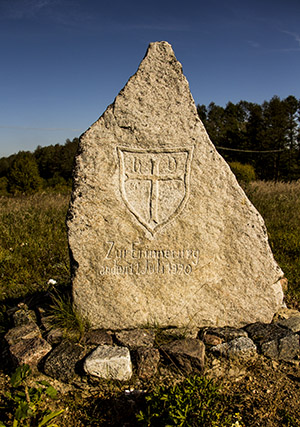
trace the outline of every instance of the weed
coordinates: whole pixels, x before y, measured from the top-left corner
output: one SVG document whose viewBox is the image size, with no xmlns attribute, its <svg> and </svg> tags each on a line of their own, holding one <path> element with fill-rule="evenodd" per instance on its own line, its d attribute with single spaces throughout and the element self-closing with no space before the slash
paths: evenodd
<svg viewBox="0 0 300 427">
<path fill-rule="evenodd" d="M 182 382 L 170 387 L 160 386 L 149 394 L 146 398 L 146 408 L 137 414 L 137 419 L 143 426 L 147 427 L 178 426 L 182 427 L 221 426 L 231 426 L 236 420 L 240 425 L 241 419 L 238 414 L 234 415 L 228 414 L 225 410 L 226 406 L 225 397 L 220 392 L 219 388 L 210 380 L 204 377 L 195 376 L 185 378 Z"/>
<path fill-rule="evenodd" d="M 48 318 L 53 327 L 61 329 L 63 332 L 65 337 L 71 340 L 76 341 L 80 340 L 88 326 L 87 322 L 83 320 L 80 314 L 75 309 L 71 299 L 71 296 L 67 294 L 63 296 L 59 295 L 56 291 L 51 294 L 52 303 L 50 307 L 50 311 L 51 315 Z"/>
<path fill-rule="evenodd" d="M 56 390 L 46 381 L 37 381 L 35 386 L 29 387 L 27 380 L 31 373 L 31 368 L 27 365 L 22 365 L 16 369 L 15 373 L 11 376 L 11 391 L 6 394 L 6 415 L 9 420 L 11 413 L 13 416 L 12 425 L 8 419 L 6 424 L 0 421 L 0 427 L 5 427 L 9 425 L 16 427 L 24 426 L 25 427 L 33 426 L 42 427 L 56 427 L 57 425 L 52 423 L 53 420 L 61 414 L 65 410 L 52 411 L 44 404 L 47 402 L 48 398 L 55 399 L 57 394 Z"/>
</svg>

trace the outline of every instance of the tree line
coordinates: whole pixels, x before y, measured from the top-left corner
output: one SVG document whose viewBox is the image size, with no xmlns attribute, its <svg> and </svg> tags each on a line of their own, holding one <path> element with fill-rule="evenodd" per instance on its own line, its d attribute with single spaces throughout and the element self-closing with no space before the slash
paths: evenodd
<svg viewBox="0 0 300 427">
<path fill-rule="evenodd" d="M 43 190 L 52 189 L 59 191 L 67 191 L 71 188 L 72 178 L 72 173 L 75 155 L 77 151 L 79 140 L 77 137 L 72 140 L 67 139 L 64 145 L 57 144 L 44 147 L 38 146 L 34 152 L 22 151 L 8 157 L 0 158 L 0 194 L 28 194 Z"/>
<path fill-rule="evenodd" d="M 252 169 L 258 179 L 267 180 L 280 180 L 287 181 L 300 179 L 300 102 L 293 95 L 281 100 L 278 96 L 274 96 L 270 101 L 265 101 L 262 105 L 245 101 L 241 101 L 235 104 L 229 101 L 225 107 L 219 106 L 212 102 L 207 106 L 197 104 L 197 111 L 212 141 L 220 153 L 233 168 L 234 172 L 242 171 L 238 166 L 246 165 Z M 69 190 L 71 186 L 73 164 L 79 141 L 77 137 L 72 140 L 67 139 L 64 145 L 57 144 L 44 147 L 38 146 L 34 152 L 22 151 L 8 157 L 0 158 L 0 194 L 18 194 L 35 192 L 40 190 L 55 189 L 59 191 Z"/>
<path fill-rule="evenodd" d="M 281 180 L 288 181 L 300 178 L 300 102 L 293 95 L 281 100 L 278 96 L 274 96 L 270 101 L 266 101 L 261 105 L 245 101 L 241 101 L 236 104 L 229 102 L 225 108 L 217 105 L 213 102 L 208 105 L 197 105 L 198 114 L 204 125 L 212 141 L 226 161 L 253 165 L 257 178 L 264 180 Z"/>
</svg>

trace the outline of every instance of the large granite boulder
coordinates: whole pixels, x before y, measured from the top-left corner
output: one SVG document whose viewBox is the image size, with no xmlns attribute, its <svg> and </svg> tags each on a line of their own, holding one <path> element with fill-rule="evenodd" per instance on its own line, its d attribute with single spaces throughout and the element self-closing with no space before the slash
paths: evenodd
<svg viewBox="0 0 300 427">
<path fill-rule="evenodd" d="M 151 43 L 137 71 L 101 117 L 81 136 L 74 175 L 74 184 L 67 222 L 73 279 L 73 293 L 76 306 L 93 327 L 117 330 L 156 325 L 163 327 L 231 326 L 238 327 L 255 322 L 270 322 L 282 303 L 283 295 L 280 281 L 283 275 L 271 252 L 263 219 L 247 198 L 227 164 L 215 149 L 200 120 L 186 79 L 170 45 L 166 42 Z"/>
</svg>

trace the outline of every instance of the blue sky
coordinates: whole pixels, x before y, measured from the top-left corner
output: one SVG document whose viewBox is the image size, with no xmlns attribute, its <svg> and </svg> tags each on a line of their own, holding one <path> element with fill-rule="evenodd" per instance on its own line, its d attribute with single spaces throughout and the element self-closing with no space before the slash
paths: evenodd
<svg viewBox="0 0 300 427">
<path fill-rule="evenodd" d="M 228 101 L 237 102 L 243 100 L 260 103 L 276 95 L 282 98 L 293 95 L 300 99 L 300 0 L 186 0 L 182 2 L 165 0 L 146 2 L 140 1 L 74 0 L 0 0 L 0 158 L 25 149 L 32 151 L 39 145 L 64 144 L 66 138 L 72 139 L 86 130 L 105 110 L 138 67 L 150 42 L 164 40 L 172 44 L 176 57 L 182 64 L 196 104 L 208 104 L 212 102 L 225 106 Z"/>
</svg>

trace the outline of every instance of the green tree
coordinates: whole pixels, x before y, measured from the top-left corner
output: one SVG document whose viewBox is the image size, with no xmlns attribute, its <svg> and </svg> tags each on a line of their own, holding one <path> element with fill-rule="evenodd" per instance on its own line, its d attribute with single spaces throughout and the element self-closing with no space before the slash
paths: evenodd
<svg viewBox="0 0 300 427">
<path fill-rule="evenodd" d="M 204 125 L 205 126 L 206 126 L 207 116 L 207 109 L 205 105 L 203 103 L 202 105 L 198 104 L 197 107 L 197 112 L 200 119 Z"/>
<path fill-rule="evenodd" d="M 206 125 L 206 129 L 213 143 L 217 146 L 221 145 L 225 138 L 225 127 L 224 123 L 225 115 L 224 108 L 216 105 L 214 102 L 211 102 L 208 107 Z"/>
<path fill-rule="evenodd" d="M 34 153 L 34 156 L 38 165 L 40 176 L 47 181 L 50 186 L 59 179 L 64 180 L 65 184 L 70 184 L 72 176 L 72 173 L 75 155 L 78 147 L 79 138 L 74 138 L 71 142 L 68 138 L 64 146 L 57 144 L 44 147 L 38 146 Z"/>
<path fill-rule="evenodd" d="M 8 181 L 8 191 L 14 194 L 23 193 L 28 194 L 33 193 L 39 190 L 42 186 L 43 181 L 39 175 L 38 167 L 35 159 L 32 153 L 28 152 L 24 152 L 20 151 L 15 157 L 9 169 L 7 177 Z"/>
</svg>

